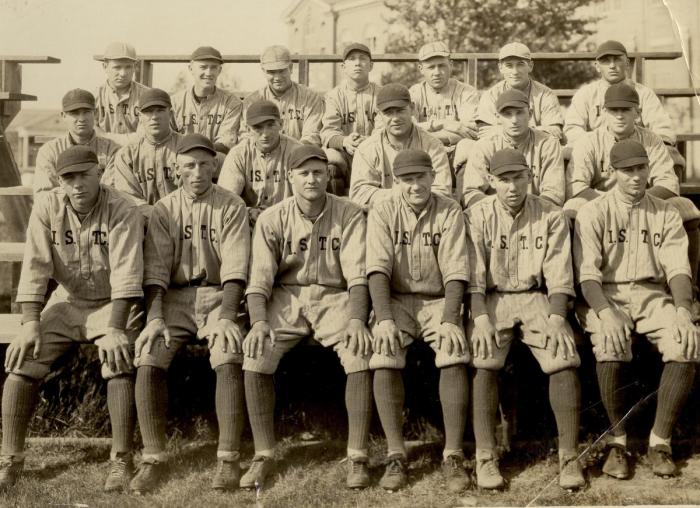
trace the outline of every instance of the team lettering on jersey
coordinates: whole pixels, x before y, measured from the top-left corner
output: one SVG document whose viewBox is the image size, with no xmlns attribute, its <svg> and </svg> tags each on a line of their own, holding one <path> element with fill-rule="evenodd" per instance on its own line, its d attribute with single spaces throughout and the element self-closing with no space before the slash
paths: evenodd
<svg viewBox="0 0 700 508">
<path fill-rule="evenodd" d="M 437 247 L 440 245 L 441 233 L 422 232 L 419 237 L 421 245 L 427 247 Z M 394 245 L 410 246 L 412 244 L 411 239 L 411 232 L 403 230 L 394 230 Z"/>
<path fill-rule="evenodd" d="M 620 228 L 615 231 L 608 228 L 606 238 L 609 245 L 629 243 L 630 239 L 626 228 Z M 662 237 L 661 233 L 653 233 L 646 229 L 641 229 L 639 232 L 641 239 L 644 244 L 651 244 L 656 247 L 662 246 Z"/>
<path fill-rule="evenodd" d="M 61 245 L 71 245 L 76 244 L 76 239 L 72 229 L 66 229 L 61 236 L 57 230 L 51 230 L 52 244 L 56 246 Z M 92 244 L 97 245 L 104 246 L 108 245 L 108 233 L 98 229 L 90 232 L 90 236 L 92 239 Z"/>
<path fill-rule="evenodd" d="M 424 118 L 429 118 L 433 117 L 438 118 L 449 118 L 453 117 L 455 120 L 459 121 L 457 108 L 450 104 L 446 104 L 441 106 L 424 106 L 422 109 L 422 114 Z"/>
<path fill-rule="evenodd" d="M 318 235 L 318 246 L 320 251 L 328 251 L 326 250 L 339 251 L 341 244 L 341 239 L 338 237 L 331 237 Z M 300 252 L 306 252 L 310 247 L 310 239 L 306 237 L 294 242 L 288 239 L 285 243 L 286 251 L 291 254 L 294 255 Z"/>
<path fill-rule="evenodd" d="M 265 175 L 265 170 L 261 169 L 251 169 L 249 175 L 249 181 L 254 182 L 264 182 L 267 178 Z M 282 179 L 281 178 L 282 172 L 276 169 L 271 172 L 271 177 L 274 183 L 280 183 Z"/>
<path fill-rule="evenodd" d="M 156 177 L 156 169 L 152 167 L 146 169 L 142 172 L 137 172 L 136 176 L 139 183 L 144 183 L 148 181 L 153 181 Z M 170 180 L 174 180 L 174 172 L 171 168 L 167 166 L 163 166 L 162 169 L 164 178 Z"/>
<path fill-rule="evenodd" d="M 345 126 L 350 125 L 354 125 L 357 119 L 357 112 L 353 111 L 345 113 L 341 113 L 341 125 Z M 369 119 L 372 122 L 374 122 L 377 116 L 377 112 L 370 112 L 369 110 L 365 110 L 365 117 Z"/>
<path fill-rule="evenodd" d="M 216 125 L 220 125 L 224 119 L 224 115 L 220 113 L 212 113 L 205 115 L 201 116 L 195 113 L 187 115 L 187 114 L 180 115 L 182 116 L 182 124 L 181 133 L 185 133 L 185 130 L 187 127 L 199 125 L 199 119 L 206 120 L 205 124 L 209 126 Z"/>
<path fill-rule="evenodd" d="M 196 228 L 191 224 L 183 225 L 182 231 L 181 240 L 190 240 L 193 238 L 193 234 L 197 236 L 203 240 L 208 240 L 213 243 L 219 243 L 219 236 L 217 231 L 215 227 L 210 227 L 205 224 L 201 224 L 197 232 Z"/>
<path fill-rule="evenodd" d="M 285 110 L 281 111 L 282 115 L 281 116 L 290 120 L 299 120 L 303 121 L 305 118 L 303 110 L 292 108 L 294 107 L 290 107 Z"/>
<path fill-rule="evenodd" d="M 529 246 L 533 244 L 528 241 L 528 235 L 519 235 L 517 245 L 520 250 L 529 250 Z M 509 250 L 509 235 L 500 235 L 500 240 L 499 244 L 497 248 L 503 250 Z M 534 237 L 534 249 L 539 250 L 544 249 L 544 238 L 545 237 L 541 236 Z"/>
<path fill-rule="evenodd" d="M 122 103 L 115 105 L 109 103 L 108 108 L 109 114 L 114 114 L 118 112 L 125 116 L 129 114 L 129 103 Z M 132 113 L 134 117 L 139 117 L 140 107 L 138 106 L 133 106 L 133 110 Z M 103 117 L 106 115 L 105 106 L 100 105 L 100 116 Z"/>
</svg>

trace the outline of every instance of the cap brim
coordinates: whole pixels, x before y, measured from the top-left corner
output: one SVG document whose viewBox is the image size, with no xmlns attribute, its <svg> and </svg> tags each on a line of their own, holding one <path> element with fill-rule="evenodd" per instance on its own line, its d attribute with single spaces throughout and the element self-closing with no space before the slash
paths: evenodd
<svg viewBox="0 0 700 508">
<path fill-rule="evenodd" d="M 397 170 L 394 170 L 393 174 L 398 177 L 413 174 L 418 174 L 427 173 L 433 171 L 433 168 L 428 168 L 424 166 L 405 166 L 407 167 L 402 167 Z"/>
<path fill-rule="evenodd" d="M 425 61 L 431 58 L 438 57 L 449 57 L 450 53 L 442 51 L 434 51 L 436 52 L 431 52 L 427 54 L 420 57 L 418 61 Z"/>
<path fill-rule="evenodd" d="M 107 55 L 103 56 L 103 61 L 114 60 L 129 60 L 135 62 L 137 61 L 137 58 L 131 56 L 123 55 L 115 56 L 117 55 Z"/>
<path fill-rule="evenodd" d="M 526 165 L 518 164 L 509 164 L 500 167 L 490 172 L 493 176 L 500 176 L 512 172 L 520 172 L 530 170 Z"/>
<path fill-rule="evenodd" d="M 530 55 L 525 56 L 525 55 L 516 54 L 510 53 L 508 53 L 503 55 L 499 55 L 499 61 L 506 60 L 504 59 L 511 58 L 515 58 L 523 60 L 530 61 L 532 60 Z"/>
<path fill-rule="evenodd" d="M 68 112 L 73 111 L 79 109 L 87 109 L 94 110 L 96 106 L 94 105 L 96 104 L 84 103 L 74 103 L 62 108 L 64 112 Z"/>
<path fill-rule="evenodd" d="M 309 155 L 297 161 L 294 161 L 293 164 L 290 164 L 290 169 L 294 170 L 299 168 L 306 162 L 313 160 L 317 160 L 328 164 L 328 158 L 319 154 L 309 154 Z"/>
<path fill-rule="evenodd" d="M 201 61 L 210 60 L 215 61 L 221 64 L 223 63 L 223 59 L 217 56 L 213 55 L 199 55 L 192 58 L 191 57 L 191 61 Z"/>
<path fill-rule="evenodd" d="M 385 102 L 380 105 L 378 104 L 377 106 L 380 111 L 384 111 L 387 109 L 394 107 L 404 107 L 410 104 L 410 101 L 403 99 L 398 99 L 400 100 L 396 100 Z"/>
<path fill-rule="evenodd" d="M 263 70 L 279 70 L 288 68 L 292 63 L 293 62 L 290 61 L 286 62 L 277 62 L 265 63 L 261 63 L 261 66 Z"/>
<path fill-rule="evenodd" d="M 638 107 L 639 105 L 638 103 L 625 100 L 615 100 L 613 101 L 605 102 L 603 107 L 610 108 L 627 108 Z"/>
<path fill-rule="evenodd" d="M 346 60 L 349 55 L 354 52 L 358 52 L 367 55 L 370 59 L 372 58 L 371 53 L 359 48 L 353 48 L 343 54 L 343 60 Z"/>
<path fill-rule="evenodd" d="M 626 53 L 620 50 L 617 50 L 613 49 L 611 50 L 607 50 L 601 53 L 597 54 L 596 55 L 596 60 L 597 60 L 604 56 L 611 55 L 618 56 L 622 55 L 626 55 Z"/>
<path fill-rule="evenodd" d="M 83 163 L 77 164 L 70 166 L 66 167 L 56 171 L 56 174 L 59 176 L 71 173 L 78 173 L 87 171 L 100 164 L 93 162 L 85 162 Z"/>
<path fill-rule="evenodd" d="M 641 156 L 639 157 L 632 157 L 615 163 L 611 165 L 617 169 L 627 168 L 630 167 L 649 163 L 649 158 Z"/>
<path fill-rule="evenodd" d="M 144 110 L 154 106 L 171 107 L 172 107 L 171 103 L 167 102 L 163 100 L 154 100 L 146 102 L 144 104 L 140 105 L 140 110 Z"/>
<path fill-rule="evenodd" d="M 208 152 L 213 155 L 217 155 L 217 154 L 216 150 L 211 148 L 211 147 L 204 144 L 198 143 L 197 143 L 184 148 L 185 149 L 179 150 L 178 150 L 177 154 L 184 154 L 189 152 L 195 149 L 202 149 Z"/>
<path fill-rule="evenodd" d="M 265 115 L 263 116 L 255 117 L 248 119 L 246 119 L 246 123 L 251 126 L 258 125 L 268 120 L 274 119 L 277 120 L 281 120 L 281 118 L 273 115 Z"/>
<path fill-rule="evenodd" d="M 503 110 L 509 107 L 521 108 L 528 107 L 529 107 L 529 104 L 521 101 L 509 101 L 499 106 L 497 111 L 500 113 Z"/>
</svg>

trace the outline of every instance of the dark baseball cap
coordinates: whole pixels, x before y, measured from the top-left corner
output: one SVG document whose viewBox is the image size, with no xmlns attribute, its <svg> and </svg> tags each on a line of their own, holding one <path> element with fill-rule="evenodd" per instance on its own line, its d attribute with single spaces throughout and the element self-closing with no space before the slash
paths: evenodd
<svg viewBox="0 0 700 508">
<path fill-rule="evenodd" d="M 496 102 L 496 110 L 499 112 L 508 107 L 515 107 L 520 108 L 525 107 L 529 107 L 529 101 L 527 95 L 521 91 L 516 89 L 508 89 L 499 95 Z"/>
<path fill-rule="evenodd" d="M 403 107 L 409 105 L 411 101 L 409 90 L 403 85 L 396 83 L 392 83 L 386 85 L 379 90 L 376 101 L 378 109 L 382 111 L 392 107 Z"/>
<path fill-rule="evenodd" d="M 422 150 L 412 149 L 399 151 L 394 160 L 393 167 L 393 172 L 394 176 L 400 176 L 408 174 L 421 173 L 429 172 L 433 170 L 432 161 L 428 153 Z"/>
<path fill-rule="evenodd" d="M 495 152 L 491 158 L 489 168 L 490 173 L 496 176 L 511 172 L 526 171 L 530 169 L 523 154 L 515 149 L 506 148 Z"/>
<path fill-rule="evenodd" d="M 612 108 L 616 107 L 621 108 L 627 108 L 639 106 L 639 96 L 636 90 L 631 86 L 623 82 L 621 82 L 609 86 L 604 95 L 604 106 L 607 108 Z"/>
<path fill-rule="evenodd" d="M 619 169 L 649 163 L 648 155 L 643 145 L 634 140 L 626 139 L 615 143 L 610 152 L 610 162 L 613 167 Z"/>
<path fill-rule="evenodd" d="M 247 108 L 246 115 L 246 123 L 252 126 L 257 125 L 265 121 L 272 119 L 281 120 L 279 109 L 273 102 L 266 100 L 260 100 L 253 103 Z"/>
<path fill-rule="evenodd" d="M 67 112 L 83 108 L 91 109 L 95 109 L 95 98 L 91 92 L 81 89 L 74 89 L 67 92 L 62 99 L 62 111 Z"/>
<path fill-rule="evenodd" d="M 156 88 L 150 88 L 142 93 L 139 100 L 139 107 L 143 110 L 153 106 L 172 107 L 170 96 L 164 90 Z"/>
<path fill-rule="evenodd" d="M 83 145 L 76 145 L 68 148 L 58 155 L 56 165 L 56 174 L 60 176 L 69 173 L 85 172 L 99 164 L 96 153 L 88 147 Z"/>
<path fill-rule="evenodd" d="M 191 61 L 204 60 L 215 60 L 219 62 L 219 63 L 223 63 L 223 59 L 221 53 L 216 49 L 210 46 L 202 46 L 195 49 L 190 58 Z"/>
<path fill-rule="evenodd" d="M 358 51 L 367 54 L 370 58 L 372 57 L 370 49 L 366 45 L 359 43 L 351 43 L 344 47 L 342 54 L 344 61 L 348 57 L 350 53 L 354 51 Z"/>
<path fill-rule="evenodd" d="M 294 149 L 290 155 L 289 168 L 293 169 L 301 167 L 307 160 L 319 160 L 327 163 L 328 159 L 324 151 L 320 148 L 314 145 L 309 145 L 303 144 Z"/>
<path fill-rule="evenodd" d="M 603 56 L 610 55 L 627 55 L 627 51 L 624 45 L 618 41 L 608 40 L 599 45 L 596 51 L 596 60 Z"/>
<path fill-rule="evenodd" d="M 181 137 L 177 145 L 176 154 L 183 154 L 198 148 L 203 149 L 209 152 L 213 155 L 217 154 L 216 150 L 211 140 L 207 137 L 201 134 L 195 133 L 191 133 Z"/>
</svg>

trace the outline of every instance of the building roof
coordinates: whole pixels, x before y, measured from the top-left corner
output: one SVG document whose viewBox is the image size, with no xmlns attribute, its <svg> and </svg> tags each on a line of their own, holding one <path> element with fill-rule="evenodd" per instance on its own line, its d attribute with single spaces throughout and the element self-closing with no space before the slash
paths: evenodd
<svg viewBox="0 0 700 508">
<path fill-rule="evenodd" d="M 23 108 L 11 122 L 6 131 L 8 132 L 15 132 L 22 135 L 53 135 L 57 132 L 61 132 L 65 130 L 59 110 L 55 109 L 33 109 Z"/>
<path fill-rule="evenodd" d="M 342 11 L 342 10 L 368 4 L 383 4 L 383 0 L 294 0 L 284 12 L 282 16 L 283 19 L 288 22 L 292 19 L 301 5 L 307 2 L 311 2 L 324 9 L 327 11 Z"/>
</svg>

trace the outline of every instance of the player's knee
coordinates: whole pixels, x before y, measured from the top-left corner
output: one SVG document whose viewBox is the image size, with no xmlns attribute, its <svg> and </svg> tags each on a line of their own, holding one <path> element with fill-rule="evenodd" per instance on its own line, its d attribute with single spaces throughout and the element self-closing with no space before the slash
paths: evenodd
<svg viewBox="0 0 700 508">
<path fill-rule="evenodd" d="M 30 359 L 25 359 L 21 367 L 7 372 L 9 376 L 15 376 L 29 380 L 40 381 L 44 379 L 50 372 L 50 368 L 48 365 L 34 361 Z"/>
<path fill-rule="evenodd" d="M 541 367 L 543 372 L 548 375 L 555 374 L 564 370 L 578 368 L 580 365 L 580 358 L 577 353 L 572 356 L 568 356 L 565 358 L 559 355 L 546 362 L 542 362 Z"/>
<path fill-rule="evenodd" d="M 213 349 L 215 350 L 210 350 L 210 363 L 212 370 L 216 370 L 217 367 L 228 364 L 243 364 L 243 353 L 224 352 L 217 348 Z"/>
<path fill-rule="evenodd" d="M 467 350 L 463 355 L 458 355 L 454 350 L 452 354 L 442 351 L 436 352 L 435 363 L 436 367 L 440 369 L 453 366 L 460 365 L 468 365 L 470 361 L 470 355 Z"/>
<path fill-rule="evenodd" d="M 480 356 L 473 356 L 471 360 L 471 364 L 474 368 L 487 370 L 494 371 L 499 371 L 504 367 L 505 363 L 505 356 L 502 357 L 498 356 L 484 358 Z"/>
<path fill-rule="evenodd" d="M 382 354 L 373 354 L 369 362 L 369 367 L 371 370 L 388 369 L 400 370 L 405 368 L 406 362 L 406 358 L 405 351 L 402 351 L 393 356 Z"/>
</svg>

